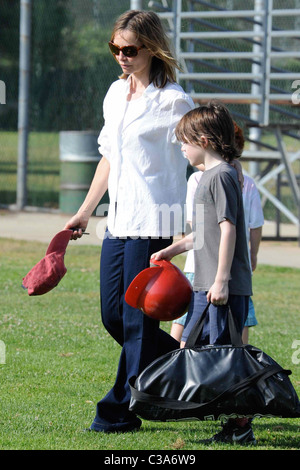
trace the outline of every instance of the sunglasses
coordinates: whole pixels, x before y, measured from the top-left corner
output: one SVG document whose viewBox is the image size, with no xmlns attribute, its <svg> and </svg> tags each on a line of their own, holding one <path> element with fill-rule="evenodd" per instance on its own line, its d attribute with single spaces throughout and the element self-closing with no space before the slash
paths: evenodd
<svg viewBox="0 0 300 470">
<path fill-rule="evenodd" d="M 146 46 L 143 45 L 139 47 L 138 47 L 134 45 L 131 45 L 120 47 L 112 42 L 110 42 L 108 43 L 111 53 L 117 56 L 118 56 L 121 50 L 124 56 L 129 57 L 135 57 L 138 55 L 138 51 Z"/>
</svg>

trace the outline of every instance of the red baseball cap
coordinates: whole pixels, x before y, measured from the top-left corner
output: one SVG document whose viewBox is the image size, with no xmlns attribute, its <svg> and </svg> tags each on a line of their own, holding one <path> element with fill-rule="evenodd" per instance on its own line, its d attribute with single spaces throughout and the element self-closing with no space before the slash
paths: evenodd
<svg viewBox="0 0 300 470">
<path fill-rule="evenodd" d="M 171 321 L 182 316 L 186 312 L 191 299 L 192 289 L 190 282 L 178 267 L 166 260 L 151 260 L 151 263 L 155 263 L 155 266 L 147 268 L 139 273 L 133 280 L 126 291 L 125 300 L 129 305 L 142 311 L 150 317 L 160 321 Z"/>
<path fill-rule="evenodd" d="M 22 287 L 27 290 L 29 295 L 31 296 L 44 294 L 55 288 L 67 271 L 64 262 L 64 257 L 66 249 L 72 234 L 72 230 L 63 230 L 55 235 L 55 236 L 51 241 L 46 252 L 46 256 L 34 266 L 23 279 Z"/>
</svg>

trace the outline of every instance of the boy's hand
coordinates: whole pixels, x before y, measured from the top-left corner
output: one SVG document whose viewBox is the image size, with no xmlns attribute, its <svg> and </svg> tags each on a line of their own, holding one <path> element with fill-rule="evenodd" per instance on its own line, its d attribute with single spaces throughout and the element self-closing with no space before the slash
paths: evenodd
<svg viewBox="0 0 300 470">
<path fill-rule="evenodd" d="M 212 303 L 212 304 L 216 306 L 221 305 L 226 305 L 228 300 L 229 293 L 228 282 L 226 282 L 214 281 L 216 282 L 212 285 L 207 294 L 207 301 Z"/>
<path fill-rule="evenodd" d="M 150 264 L 152 260 L 159 260 L 163 259 L 169 261 L 172 259 L 172 255 L 171 257 L 170 254 L 169 255 L 167 249 L 163 249 L 151 255 Z"/>
</svg>

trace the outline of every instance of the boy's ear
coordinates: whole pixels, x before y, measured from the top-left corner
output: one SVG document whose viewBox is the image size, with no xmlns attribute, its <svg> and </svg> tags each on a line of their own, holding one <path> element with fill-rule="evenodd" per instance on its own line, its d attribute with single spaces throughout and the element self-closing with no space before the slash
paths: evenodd
<svg viewBox="0 0 300 470">
<path fill-rule="evenodd" d="M 201 135 L 200 140 L 203 147 L 203 148 L 207 148 L 207 147 L 209 143 L 207 137 L 203 135 Z"/>
</svg>

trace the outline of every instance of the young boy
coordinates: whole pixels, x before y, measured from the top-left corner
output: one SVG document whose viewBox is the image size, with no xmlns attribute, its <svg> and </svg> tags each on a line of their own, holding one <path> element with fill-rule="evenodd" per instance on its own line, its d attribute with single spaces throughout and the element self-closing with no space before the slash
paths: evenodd
<svg viewBox="0 0 300 470">
<path fill-rule="evenodd" d="M 171 260 L 175 255 L 194 248 L 195 266 L 194 293 L 184 330 L 181 345 L 183 347 L 195 323 L 209 301 L 211 303 L 201 339 L 201 344 L 229 344 L 228 309 L 229 305 L 241 335 L 248 314 L 249 296 L 252 295 L 251 278 L 243 209 L 242 194 L 236 171 L 229 163 L 240 155 L 236 147 L 233 121 L 226 107 L 221 103 L 214 101 L 207 105 L 192 110 L 181 119 L 176 129 L 177 139 L 182 142 L 182 150 L 192 166 L 204 164 L 205 169 L 195 193 L 193 212 L 193 232 L 167 248 L 155 253 L 151 258 Z M 228 420 L 221 432 L 212 437 L 210 441 L 232 442 L 252 444 L 256 443 L 250 423 L 246 418 L 232 420 Z"/>
</svg>

